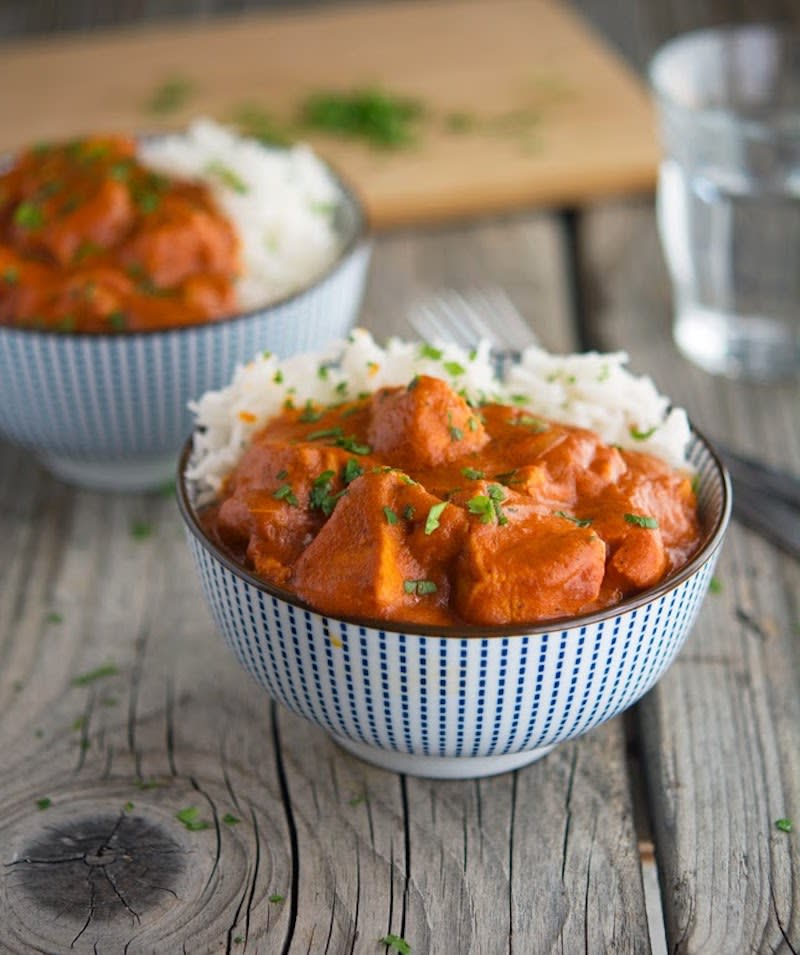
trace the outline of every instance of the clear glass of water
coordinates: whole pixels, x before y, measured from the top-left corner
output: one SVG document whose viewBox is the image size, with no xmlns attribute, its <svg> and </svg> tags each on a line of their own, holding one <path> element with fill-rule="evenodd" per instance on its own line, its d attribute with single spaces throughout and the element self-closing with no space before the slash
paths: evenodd
<svg viewBox="0 0 800 955">
<path fill-rule="evenodd" d="M 769 26 L 741 26 L 699 31 L 672 40 L 654 56 L 649 77 L 658 103 L 664 149 L 657 194 L 657 215 L 661 240 L 673 284 L 675 306 L 674 339 L 682 353 L 709 372 L 764 381 L 793 377 L 800 373 L 800 36 Z"/>
</svg>

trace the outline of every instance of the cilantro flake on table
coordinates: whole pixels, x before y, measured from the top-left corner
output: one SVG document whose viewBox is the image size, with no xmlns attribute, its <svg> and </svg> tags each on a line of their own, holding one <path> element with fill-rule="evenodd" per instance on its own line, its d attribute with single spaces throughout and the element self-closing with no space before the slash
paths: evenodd
<svg viewBox="0 0 800 955">
<path fill-rule="evenodd" d="M 36 800 L 36 804 L 37 808 L 41 811 L 48 809 L 52 804 L 52 800 L 48 797 L 43 797 Z"/>
<path fill-rule="evenodd" d="M 777 820 L 776 819 L 775 824 L 776 828 L 783 832 L 787 833 L 791 833 L 793 829 L 793 824 L 791 820 L 787 818 L 781 818 Z"/>
<path fill-rule="evenodd" d="M 397 955 L 411 955 L 411 946 L 405 939 L 399 936 L 389 933 L 378 939 L 378 943 L 385 945 L 399 954 Z"/>
<path fill-rule="evenodd" d="M 84 687 L 89 685 L 100 679 L 117 675 L 119 671 L 116 665 L 109 663 L 100 666 L 92 670 L 88 671 L 73 678 L 71 682 L 74 687 Z"/>
<path fill-rule="evenodd" d="M 175 815 L 177 820 L 182 823 L 187 830 L 192 831 L 200 831 L 210 828 L 211 824 L 207 821 L 200 818 L 200 810 L 194 806 L 190 806 L 178 811 Z"/>
</svg>

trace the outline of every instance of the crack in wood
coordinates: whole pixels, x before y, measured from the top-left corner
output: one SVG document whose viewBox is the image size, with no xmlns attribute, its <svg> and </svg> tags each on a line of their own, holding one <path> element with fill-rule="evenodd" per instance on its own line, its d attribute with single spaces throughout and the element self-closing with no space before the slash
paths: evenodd
<svg viewBox="0 0 800 955">
<path fill-rule="evenodd" d="M 286 936 L 280 955 L 289 955 L 297 923 L 299 883 L 299 850 L 298 835 L 294 818 L 286 770 L 283 760 L 283 752 L 278 725 L 277 705 L 274 700 L 270 702 L 270 711 L 273 748 L 276 772 L 289 839 L 290 849 L 291 878 L 289 916 Z"/>
</svg>

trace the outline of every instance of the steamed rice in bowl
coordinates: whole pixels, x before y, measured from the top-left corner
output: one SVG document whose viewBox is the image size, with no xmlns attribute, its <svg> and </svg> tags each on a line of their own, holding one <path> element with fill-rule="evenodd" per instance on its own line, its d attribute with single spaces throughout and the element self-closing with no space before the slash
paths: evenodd
<svg viewBox="0 0 800 955">
<path fill-rule="evenodd" d="M 558 357 L 530 349 L 504 382 L 496 381 L 487 345 L 470 354 L 452 345 L 391 341 L 381 349 L 366 332 L 357 329 L 348 340 L 326 350 L 281 361 L 264 354 L 238 369 L 229 387 L 206 394 L 193 405 L 197 429 L 185 446 L 179 470 L 178 498 L 197 575 L 216 625 L 241 664 L 274 699 L 329 732 L 342 748 L 383 768 L 434 778 L 472 778 L 516 769 L 545 755 L 558 742 L 578 736 L 628 708 L 658 680 L 677 654 L 695 620 L 713 572 L 730 513 L 730 483 L 712 449 L 648 379 L 629 374 L 623 354 Z M 653 453 L 682 471 L 696 493 L 700 541 L 684 565 L 642 592 L 594 612 L 513 624 L 445 624 L 365 615 L 359 608 L 359 592 L 371 584 L 361 579 L 344 610 L 331 612 L 260 576 L 215 536 L 205 518 L 226 498 L 226 483 L 259 442 L 261 429 L 273 418 L 282 423 L 292 416 L 287 405 L 313 419 L 322 404 L 340 405 L 361 394 L 380 395 L 387 385 L 420 393 L 428 376 L 451 384 L 478 405 L 500 399 L 537 416 L 595 427 L 607 441 Z M 271 495 L 272 484 L 258 498 L 267 512 L 287 505 L 286 517 L 293 520 L 289 484 Z M 372 527 L 395 532 L 405 513 L 372 507 Z M 309 553 L 346 502 L 355 503 L 354 483 L 343 499 L 333 487 L 331 517 L 308 546 Z M 340 554 L 327 538 L 322 575 L 335 577 Z M 265 460 L 262 474 L 270 481 L 279 465 Z M 415 591 L 420 604 L 430 598 L 428 588 Z M 359 551 L 351 540 L 338 551 Z M 306 498 L 295 482 L 301 508 Z M 437 504 L 436 517 L 448 516 Z"/>
<path fill-rule="evenodd" d="M 192 423 L 187 401 L 228 383 L 236 366 L 264 348 L 284 357 L 343 337 L 352 327 L 360 307 L 370 255 L 362 206 L 356 194 L 306 148 L 268 149 L 204 120 L 183 133 L 133 141 L 120 137 L 90 137 L 70 144 L 44 145 L 26 154 L 75 165 L 76 176 L 104 166 L 106 196 L 117 197 L 115 233 L 105 245 L 101 235 L 74 234 L 63 243 L 71 213 L 82 214 L 66 181 L 40 170 L 38 199 L 8 191 L 5 200 L 16 205 L 6 217 L 23 239 L 17 248 L 0 241 L 0 436 L 32 449 L 51 473 L 73 484 L 107 490 L 138 490 L 160 486 L 174 474 L 175 455 Z M 209 261 L 208 230 L 190 241 L 195 271 L 169 277 L 176 245 L 166 213 L 182 207 L 184 220 L 216 221 L 216 235 L 231 235 L 224 257 Z M 150 229 L 157 239 L 145 255 L 136 243 Z M 137 149 L 154 165 L 142 169 Z M 26 271 L 41 284 L 27 284 Z M 29 173 L 20 169 L 17 182 Z"/>
<path fill-rule="evenodd" d="M 360 331 L 329 362 L 299 357 L 280 366 L 264 356 L 242 372 L 228 395 L 208 396 L 198 404 L 197 460 L 190 474 L 219 499 L 201 516 L 208 535 L 252 573 L 323 613 L 348 614 L 400 624 L 528 626 L 545 619 L 579 616 L 606 608 L 653 586 L 685 565 L 699 545 L 701 532 L 684 450 L 690 432 L 684 412 L 669 408 L 650 382 L 625 372 L 622 355 L 553 357 L 532 348 L 505 382 L 495 380 L 485 347 L 474 353 L 394 340 L 384 350 Z M 661 455 L 646 453 L 660 444 Z"/>
<path fill-rule="evenodd" d="M 501 381 L 497 380 L 487 341 L 469 352 L 451 343 L 421 344 L 392 338 L 383 349 L 365 329 L 354 329 L 346 342 L 334 342 L 324 353 L 303 353 L 283 361 L 265 352 L 237 369 L 229 387 L 206 394 L 191 404 L 196 426 L 187 477 L 193 484 L 200 503 L 218 493 L 247 446 L 251 437 L 290 402 L 298 406 L 310 401 L 326 405 L 388 386 L 405 385 L 421 373 L 446 379 L 477 403 L 486 399 L 520 406 L 543 418 L 593 430 L 607 443 L 656 455 L 676 468 L 690 468 L 684 452 L 691 432 L 686 413 L 658 392 L 650 377 L 632 375 L 625 366 L 629 357 L 623 352 L 602 354 L 592 353 L 559 356 L 531 346 Z"/>
<path fill-rule="evenodd" d="M 313 281 L 331 265 L 342 248 L 343 237 L 337 227 L 336 211 L 343 198 L 342 189 L 326 166 L 308 146 L 300 144 L 287 148 L 270 148 L 208 120 L 199 120 L 182 132 L 143 139 L 138 145 L 137 156 L 146 166 L 163 175 L 205 182 L 211 189 L 218 205 L 235 227 L 241 243 L 242 269 L 235 286 L 240 310 L 246 311 L 267 305 L 289 295 Z"/>
</svg>

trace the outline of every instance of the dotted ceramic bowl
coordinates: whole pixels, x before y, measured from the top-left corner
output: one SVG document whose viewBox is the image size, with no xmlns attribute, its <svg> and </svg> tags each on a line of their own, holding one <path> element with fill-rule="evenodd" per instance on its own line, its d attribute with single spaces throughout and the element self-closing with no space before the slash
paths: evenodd
<svg viewBox="0 0 800 955">
<path fill-rule="evenodd" d="M 314 284 L 267 307 L 211 323 L 162 331 L 100 334 L 66 334 L 0 326 L 0 436 L 34 450 L 51 473 L 73 484 L 107 490 L 139 490 L 156 486 L 173 477 L 178 451 L 193 422 L 186 403 L 207 391 L 222 388 L 230 381 L 235 367 L 265 348 L 284 358 L 297 351 L 317 350 L 326 342 L 346 337 L 359 312 L 371 248 L 365 240 L 365 224 L 361 203 L 341 182 L 342 200 L 335 216 L 343 240 L 340 256 Z"/>
<path fill-rule="evenodd" d="M 207 539 L 191 503 L 192 489 L 182 477 L 191 446 L 185 448 L 179 476 L 179 499 L 189 544 L 202 587 L 217 625 L 242 665 L 276 700 L 327 730 L 342 747 L 370 762 L 395 771 L 440 778 L 471 778 L 512 770 L 540 758 L 556 744 L 579 735 L 627 709 L 649 689 L 672 662 L 694 622 L 708 586 L 729 519 L 731 495 L 728 476 L 704 438 L 693 432 L 688 456 L 698 473 L 698 496 L 704 537 L 698 553 L 683 569 L 659 585 L 606 611 L 524 629 L 415 627 L 411 630 L 374 620 L 336 619 L 317 613 L 294 596 L 254 578 Z"/>
</svg>

